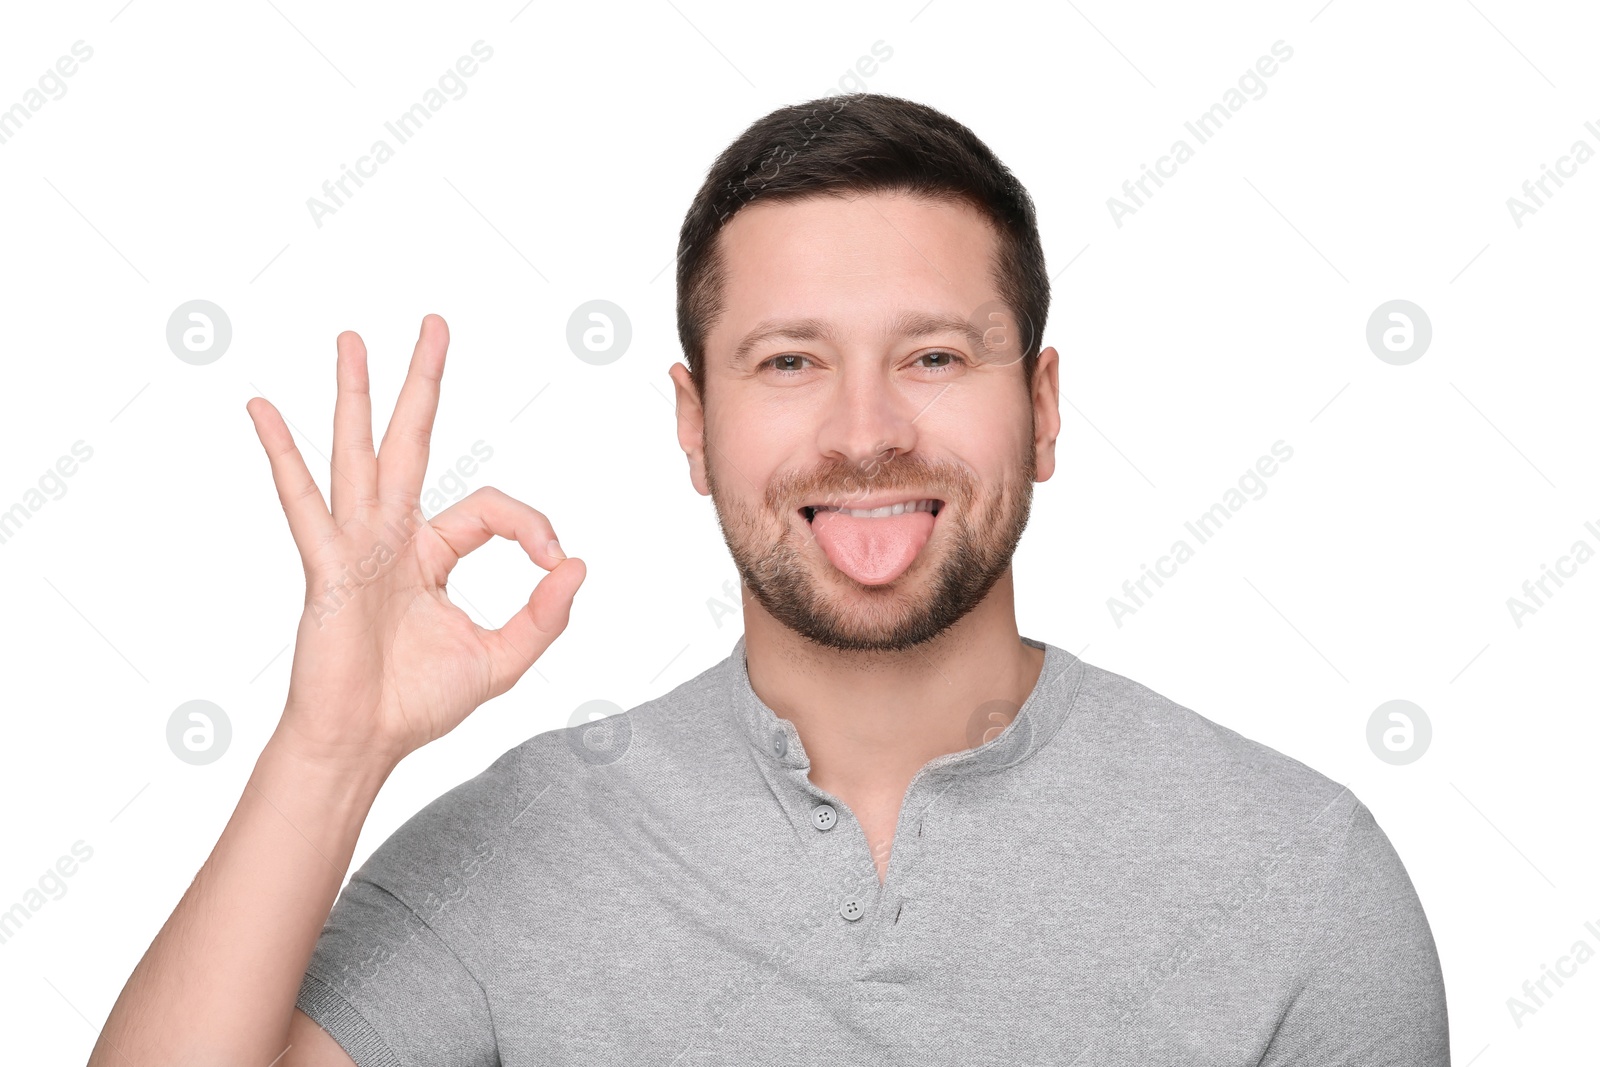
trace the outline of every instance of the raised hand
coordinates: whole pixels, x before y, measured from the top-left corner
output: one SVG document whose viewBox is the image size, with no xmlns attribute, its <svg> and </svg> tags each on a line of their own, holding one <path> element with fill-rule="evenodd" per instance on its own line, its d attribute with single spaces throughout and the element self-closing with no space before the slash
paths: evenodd
<svg viewBox="0 0 1600 1067">
<path fill-rule="evenodd" d="M 286 707 L 216 845 L 123 988 L 90 1058 L 91 1067 L 152 1063 L 244 1063 L 354 1067 L 350 1055 L 296 1007 L 296 995 L 375 798 L 401 757 L 453 728 L 482 702 L 509 689 L 565 628 L 585 564 L 562 555 L 544 515 L 494 489 L 480 489 L 427 521 L 418 506 L 449 336 L 442 318 L 426 316 L 404 384 L 378 454 L 373 449 L 365 348 L 354 332 L 339 335 L 331 513 L 275 407 L 258 397 L 247 404 L 303 562 L 307 586 Z M 445 584 L 455 562 L 496 535 L 516 540 L 545 574 L 522 609 L 497 631 L 480 628 L 448 600 Z"/>
<path fill-rule="evenodd" d="M 409 369 L 379 450 L 374 453 L 365 346 L 357 334 L 346 331 L 337 338 L 337 393 L 329 510 L 277 409 L 260 397 L 246 406 L 271 463 L 273 478 L 304 567 L 308 596 L 297 634 L 288 700 L 275 740 L 311 761 L 379 760 L 391 763 L 452 729 L 483 702 L 508 690 L 566 628 L 574 595 L 587 573 L 583 561 L 563 555 L 545 515 L 493 488 L 481 488 L 427 521 L 418 510 L 448 341 L 448 327 L 438 315 L 425 316 Z M 496 535 L 517 541 L 533 562 L 547 571 L 523 607 L 498 630 L 482 629 L 448 599 L 445 580 L 458 560 Z"/>
</svg>

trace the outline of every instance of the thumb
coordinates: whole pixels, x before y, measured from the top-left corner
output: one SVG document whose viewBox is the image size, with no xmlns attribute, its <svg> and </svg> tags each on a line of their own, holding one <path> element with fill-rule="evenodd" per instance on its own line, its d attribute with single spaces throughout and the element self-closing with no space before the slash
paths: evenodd
<svg viewBox="0 0 1600 1067">
<path fill-rule="evenodd" d="M 491 688 L 495 696 L 509 690 L 566 628 L 575 594 L 586 577 L 586 567 L 580 558 L 570 557 L 561 562 L 541 579 L 530 596 L 528 603 L 500 628 L 488 633 L 491 656 Z"/>
</svg>

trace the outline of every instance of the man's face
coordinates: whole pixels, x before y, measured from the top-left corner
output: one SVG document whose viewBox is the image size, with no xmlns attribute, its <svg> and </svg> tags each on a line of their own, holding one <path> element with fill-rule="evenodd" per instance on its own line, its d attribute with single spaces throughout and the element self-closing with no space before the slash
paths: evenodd
<svg viewBox="0 0 1600 1067">
<path fill-rule="evenodd" d="M 672 369 L 679 401 L 679 433 L 697 489 L 711 495 L 731 553 L 749 593 L 777 621 L 823 646 L 844 650 L 903 651 L 939 635 L 977 606 L 1006 571 L 1029 514 L 1033 481 L 1051 476 L 1058 423 L 1055 350 L 1041 352 L 1031 391 L 1022 374 L 1027 328 L 1001 305 L 991 275 L 998 238 L 984 218 L 968 206 L 887 193 L 747 206 L 721 232 L 724 310 L 708 335 L 703 405 L 681 363 Z"/>
</svg>

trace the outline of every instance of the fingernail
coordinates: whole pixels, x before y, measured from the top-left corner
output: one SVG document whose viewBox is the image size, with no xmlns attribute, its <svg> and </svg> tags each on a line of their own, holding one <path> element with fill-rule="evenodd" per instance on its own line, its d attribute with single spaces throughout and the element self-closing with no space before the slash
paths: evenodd
<svg viewBox="0 0 1600 1067">
<path fill-rule="evenodd" d="M 551 554 L 559 558 L 563 559 L 567 558 L 561 548 L 558 541 L 553 538 L 548 542 L 547 551 Z"/>
</svg>

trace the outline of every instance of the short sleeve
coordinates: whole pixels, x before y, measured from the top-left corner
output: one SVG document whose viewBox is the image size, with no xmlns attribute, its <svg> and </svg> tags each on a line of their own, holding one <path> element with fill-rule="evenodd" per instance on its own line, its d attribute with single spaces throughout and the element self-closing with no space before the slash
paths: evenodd
<svg viewBox="0 0 1600 1067">
<path fill-rule="evenodd" d="M 1396 851 L 1365 805 L 1354 805 L 1341 856 L 1332 871 L 1318 912 L 1319 926 L 1307 943 L 1303 984 L 1293 998 L 1261 1063 L 1262 1067 L 1400 1067 L 1448 1067 L 1450 1061 L 1444 982 L 1435 943 L 1419 898 Z"/>
<path fill-rule="evenodd" d="M 331 1035 L 360 1067 L 410 1067 L 414 1065 L 493 1065 L 499 1063 L 489 1007 L 481 985 L 438 933 L 404 901 L 357 873 L 344 888 L 326 922 L 301 985 L 296 1006 Z"/>
</svg>

